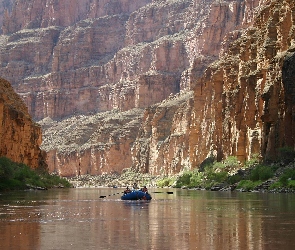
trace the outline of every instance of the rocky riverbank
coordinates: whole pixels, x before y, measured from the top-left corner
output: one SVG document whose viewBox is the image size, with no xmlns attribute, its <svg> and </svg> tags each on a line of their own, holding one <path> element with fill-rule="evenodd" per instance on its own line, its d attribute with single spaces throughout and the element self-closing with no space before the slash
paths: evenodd
<svg viewBox="0 0 295 250">
<path fill-rule="evenodd" d="M 251 192 L 260 192 L 283 193 L 295 193 L 294 181 L 295 177 L 293 173 L 295 173 L 295 164 L 294 162 L 284 166 L 276 167 L 276 169 L 271 177 L 266 180 L 251 181 L 251 177 L 253 180 L 253 171 L 255 168 L 243 169 L 238 170 L 235 176 L 240 177 L 239 180 L 233 183 L 229 181 L 225 181 L 209 186 L 202 185 L 194 187 L 182 185 L 180 188 L 186 189 L 199 190 L 222 191 Z M 146 187 L 164 187 L 159 183 L 163 183 L 163 179 L 173 179 L 174 181 L 170 183 L 169 187 L 179 187 L 178 182 L 182 175 L 170 177 L 157 176 L 153 176 L 149 174 L 137 173 L 130 169 L 126 169 L 121 175 L 117 173 L 99 175 L 95 176 L 89 175 L 84 175 L 66 178 L 73 186 L 75 188 L 104 187 L 132 187 L 135 182 L 138 187 L 148 186 Z M 243 182 L 250 182 L 247 184 L 240 184 Z M 289 172 L 289 176 L 285 174 Z M 285 182 L 283 176 L 285 176 Z"/>
<path fill-rule="evenodd" d="M 258 177 L 256 181 L 253 181 L 253 172 L 258 168 L 253 167 L 246 169 L 239 169 L 234 176 L 240 177 L 236 179 L 240 180 L 230 184 L 229 183 L 229 178 L 225 181 L 211 186 L 210 188 L 201 187 L 191 188 L 197 190 L 205 190 L 205 189 L 213 191 L 225 191 L 248 192 L 252 192 L 285 193 L 295 193 L 295 161 L 286 165 L 281 164 L 281 166 L 273 165 L 268 166 L 269 169 L 275 169 L 271 177 L 265 180 L 262 180 Z"/>
<path fill-rule="evenodd" d="M 139 187 L 146 186 L 153 187 L 157 187 L 157 180 L 161 179 L 164 177 L 148 175 L 150 174 L 137 173 L 127 168 L 122 174 L 115 173 L 111 174 L 105 174 L 93 176 L 94 175 L 83 175 L 65 178 L 76 188 L 97 187 L 127 187 L 127 186 L 131 187 L 135 182 Z"/>
</svg>

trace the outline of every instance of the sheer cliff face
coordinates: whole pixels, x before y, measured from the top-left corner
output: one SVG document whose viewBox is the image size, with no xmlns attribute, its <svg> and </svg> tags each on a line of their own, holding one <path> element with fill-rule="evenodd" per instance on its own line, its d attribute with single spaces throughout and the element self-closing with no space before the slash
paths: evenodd
<svg viewBox="0 0 295 250">
<path fill-rule="evenodd" d="M 5 17 L 3 21 L 3 33 L 6 34 L 14 33 L 23 29 L 29 29 L 44 28 L 52 26 L 58 26 L 65 27 L 73 25 L 79 21 L 90 18 L 94 18 L 125 13 L 131 13 L 141 7 L 151 2 L 151 0 L 98 0 L 100 1 L 92 0 L 68 0 L 64 1 L 48 0 L 34 0 L 30 1 L 20 0 L 2 0 L 5 8 L 8 4 L 8 2 L 14 4 L 13 9 Z"/>
<path fill-rule="evenodd" d="M 131 98 L 129 93 L 134 93 L 134 84 L 124 89 L 131 89 L 122 91 L 121 85 L 126 85 L 126 80 L 120 76 L 120 72 L 116 73 L 120 66 L 116 64 L 116 60 L 111 60 L 119 49 L 124 48 L 125 26 L 129 14 L 152 1 L 145 0 L 95 1 L 90 0 L 80 1 L 73 0 L 59 1 L 42 1 L 38 0 L 30 1 L 15 0 L 12 10 L 5 15 L 2 28 L 5 35 L 1 36 L 0 60 L 2 64 L 0 74 L 10 81 L 17 92 L 21 95 L 28 107 L 33 117 L 38 120 L 48 116 L 52 118 L 61 118 L 78 113 L 85 113 L 110 110 L 114 108 L 128 106 L 116 94 L 122 92 L 121 96 L 125 99 Z M 122 57 L 130 57 L 127 52 Z M 126 67 L 127 62 L 119 62 Z"/>
<path fill-rule="evenodd" d="M 224 36 L 234 29 L 247 26 L 257 3 L 244 1 L 225 1 L 217 4 L 212 0 L 206 1 L 196 0 L 166 1 L 128 0 L 113 1 L 109 0 L 99 1 L 88 0 L 44 1 L 39 0 L 29 1 L 16 0 L 11 11 L 7 11 L 3 21 L 3 33 L 1 37 L 0 58 L 1 63 L 0 74 L 11 82 L 17 93 L 21 95 L 35 120 L 39 120 L 49 116 L 55 120 L 75 114 L 85 114 L 111 110 L 115 108 L 124 111 L 133 108 L 144 108 L 161 101 L 181 90 L 189 90 L 193 88 L 194 78 L 200 74 L 208 64 L 217 58 Z"/>
<path fill-rule="evenodd" d="M 48 118 L 43 121 L 45 138 L 43 146 L 48 153 L 48 162 L 50 169 L 63 175 L 96 174 L 115 171 L 119 172 L 130 166 L 140 171 L 156 174 L 171 174 L 196 167 L 209 156 L 214 155 L 219 159 L 231 155 L 237 155 L 240 160 L 246 160 L 254 153 L 259 153 L 267 158 L 274 156 L 278 147 L 294 145 L 294 97 L 292 83 L 293 42 L 294 6 L 293 1 L 249 0 L 205 1 L 201 0 L 155 1 L 59 1 L 45 1 L 35 0 L 32 5 L 26 1 L 14 0 L 18 3 L 5 17 L 1 39 L 0 56 L 1 62 L 0 73 L 13 82 L 13 86 L 26 102 L 35 119 L 41 119 L 48 116 L 54 119 L 76 114 L 85 114 L 56 123 Z M 100 115 L 84 115 L 103 111 Z M 41 11 L 42 15 L 35 14 L 36 8 Z"/>
<path fill-rule="evenodd" d="M 69 86 L 66 90 L 70 97 L 73 90 L 77 95 L 65 107 L 65 109 L 75 108 L 80 100 L 81 106 L 85 108 L 90 105 L 101 110 L 116 108 L 120 110 L 128 110 L 134 107 L 143 108 L 153 106 L 145 111 L 143 115 L 138 116 L 137 126 L 128 127 L 130 123 L 126 121 L 120 122 L 124 128 L 119 130 L 110 126 L 109 121 L 113 119 L 104 117 L 100 122 L 91 122 L 83 129 L 72 132 L 73 126 L 66 125 L 74 123 L 70 118 L 55 126 L 62 128 L 60 133 L 53 133 L 56 129 L 45 129 L 44 149 L 49 152 L 48 162 L 52 171 L 56 171 L 62 175 L 70 175 L 90 173 L 97 174 L 113 171 L 121 172 L 123 168 L 132 167 L 141 171 L 157 174 L 163 173 L 168 174 L 176 173 L 186 168 L 191 168 L 194 155 L 193 140 L 191 128 L 195 118 L 191 115 L 194 107 L 193 94 L 192 89 L 208 64 L 214 61 L 219 55 L 222 41 L 232 30 L 249 26 L 253 19 L 254 10 L 259 2 L 229 1 L 218 4 L 213 1 L 155 1 L 126 16 L 126 35 L 124 41 L 120 46 L 126 46 L 119 50 L 103 65 L 85 67 L 86 63 L 90 63 L 87 56 L 94 56 L 93 50 L 87 51 L 87 44 L 72 52 L 73 35 L 83 31 L 85 42 L 85 26 L 92 25 L 89 19 L 85 25 L 80 22 L 76 33 L 69 29 L 68 33 L 63 33 L 64 38 L 59 37 L 60 45 L 55 46 L 56 55 L 56 71 L 65 76 L 61 78 L 52 78 L 55 73 L 43 77 L 44 81 L 50 83 L 54 88 L 54 81 L 59 80 L 58 86 L 67 86 L 64 82 L 69 76 L 75 83 L 78 89 L 73 89 Z M 61 112 L 65 115 L 61 99 L 68 96 L 60 94 L 56 99 L 58 109 L 52 113 Z M 37 88 L 39 81 L 37 77 L 30 81 L 35 81 L 33 89 Z M 78 117 L 76 123 L 80 125 L 85 118 Z M 85 47 L 85 51 L 73 60 L 75 53 L 80 53 Z M 119 34 L 119 29 L 104 38 Z M 86 141 L 77 140 L 83 133 Z M 54 96 L 59 91 L 60 87 L 51 92 Z M 108 22 L 119 18 L 115 17 L 108 17 Z M 100 29 L 97 34 L 107 34 Z M 102 131 L 107 131 L 107 141 Z M 83 61 L 85 68 L 78 68 Z M 104 46 L 112 46 L 111 40 Z M 97 50 L 105 48 L 92 46 Z M 63 62 L 62 55 L 67 55 Z M 45 127 L 54 126 L 46 123 Z M 181 91 L 181 94 L 171 95 Z M 78 67 L 74 70 L 70 71 L 73 67 Z M 93 35 L 94 30 L 89 28 Z M 88 117 L 93 121 L 93 116 Z M 100 41 L 98 35 L 96 41 Z M 224 43 L 224 49 L 228 44 Z M 91 88 L 87 87 L 91 82 Z M 159 105 L 153 105 L 160 101 Z"/>
<path fill-rule="evenodd" d="M 154 173 L 176 173 L 181 170 L 199 166 L 208 157 L 213 156 L 220 160 L 232 155 L 236 155 L 241 162 L 247 160 L 254 154 L 259 154 L 266 159 L 272 159 L 277 156 L 279 148 L 287 146 L 293 149 L 295 145 L 294 122 L 294 68 L 292 64 L 294 60 L 294 1 L 262 1 L 257 9 L 257 15 L 249 27 L 229 33 L 224 40 L 219 59 L 213 63 L 207 68 L 202 77 L 196 77 L 193 97 L 181 105 L 177 105 L 172 108 L 161 104 L 147 110 L 141 127 L 139 137 L 133 148 L 134 166 L 143 171 L 148 171 Z"/>
<path fill-rule="evenodd" d="M 202 78 L 198 80 L 194 95 L 194 110 L 193 114 L 196 118 L 191 131 L 194 139 L 191 145 L 194 150 L 193 158 L 197 164 L 206 157 L 206 154 L 211 153 L 221 159 L 230 155 L 236 155 L 242 161 L 248 159 L 253 153 L 260 153 L 264 158 L 269 159 L 276 157 L 278 148 L 288 146 L 294 148 L 294 71 L 292 66 L 294 50 L 294 22 L 295 18 L 294 13 L 295 8 L 294 1 L 266 1 L 261 7 L 253 25 L 240 33 L 239 37 L 229 46 L 229 50 L 222 54 L 220 59 L 209 67 Z"/>
<path fill-rule="evenodd" d="M 41 139 L 41 127 L 32 120 L 24 103 L 18 95 L 14 91 L 9 82 L 0 78 L 0 136 L 1 140 L 0 147 L 0 156 L 5 156 L 16 162 L 23 163 L 33 168 L 36 168 L 40 166 L 44 163 L 45 157 L 44 153 L 40 151 Z"/>
</svg>

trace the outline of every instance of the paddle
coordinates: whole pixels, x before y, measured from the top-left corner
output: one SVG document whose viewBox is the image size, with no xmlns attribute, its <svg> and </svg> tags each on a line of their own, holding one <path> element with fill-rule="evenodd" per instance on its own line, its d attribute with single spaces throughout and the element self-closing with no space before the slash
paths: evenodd
<svg viewBox="0 0 295 250">
<path fill-rule="evenodd" d="M 109 196 L 110 196 L 123 193 L 125 192 L 119 192 L 117 193 L 116 193 L 108 195 Z M 103 198 L 108 197 L 106 195 L 102 195 L 98 198 Z"/>
<path fill-rule="evenodd" d="M 151 193 L 163 193 L 165 192 L 160 191 L 156 191 L 154 192 Z M 173 193 L 172 191 L 168 191 L 165 193 L 170 194 L 174 194 Z"/>
</svg>

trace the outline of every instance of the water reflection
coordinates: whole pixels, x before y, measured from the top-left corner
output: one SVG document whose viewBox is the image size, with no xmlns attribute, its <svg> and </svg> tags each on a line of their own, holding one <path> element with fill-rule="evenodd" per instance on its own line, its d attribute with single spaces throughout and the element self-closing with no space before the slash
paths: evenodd
<svg viewBox="0 0 295 250">
<path fill-rule="evenodd" d="M 0 235 L 1 244 L 0 242 L 1 249 L 18 249 L 22 250 L 31 249 L 40 249 L 40 243 L 39 238 L 35 235 L 39 235 L 40 229 L 40 224 L 39 222 L 40 214 L 39 210 L 35 208 L 34 203 L 22 201 L 17 201 L 16 202 L 12 202 L 0 206 Z"/>
<path fill-rule="evenodd" d="M 127 249 L 206 249 L 288 249 L 295 245 L 295 238 L 293 234 L 295 227 L 295 196 L 286 194 L 228 193 L 180 190 L 173 190 L 173 194 L 161 193 L 153 193 L 153 201 L 121 201 L 119 196 L 111 189 L 71 189 L 69 190 L 55 190 L 31 192 L 18 192 L 0 195 L 0 249 Z"/>
</svg>

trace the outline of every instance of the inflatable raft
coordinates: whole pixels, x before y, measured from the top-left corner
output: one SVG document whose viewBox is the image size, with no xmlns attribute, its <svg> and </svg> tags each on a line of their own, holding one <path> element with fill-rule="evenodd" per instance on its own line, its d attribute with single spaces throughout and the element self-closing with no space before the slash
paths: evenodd
<svg viewBox="0 0 295 250">
<path fill-rule="evenodd" d="M 122 200 L 151 200 L 152 198 L 150 194 L 145 192 L 143 192 L 139 190 L 134 190 L 129 193 L 125 194 L 122 196 L 121 197 Z"/>
</svg>

